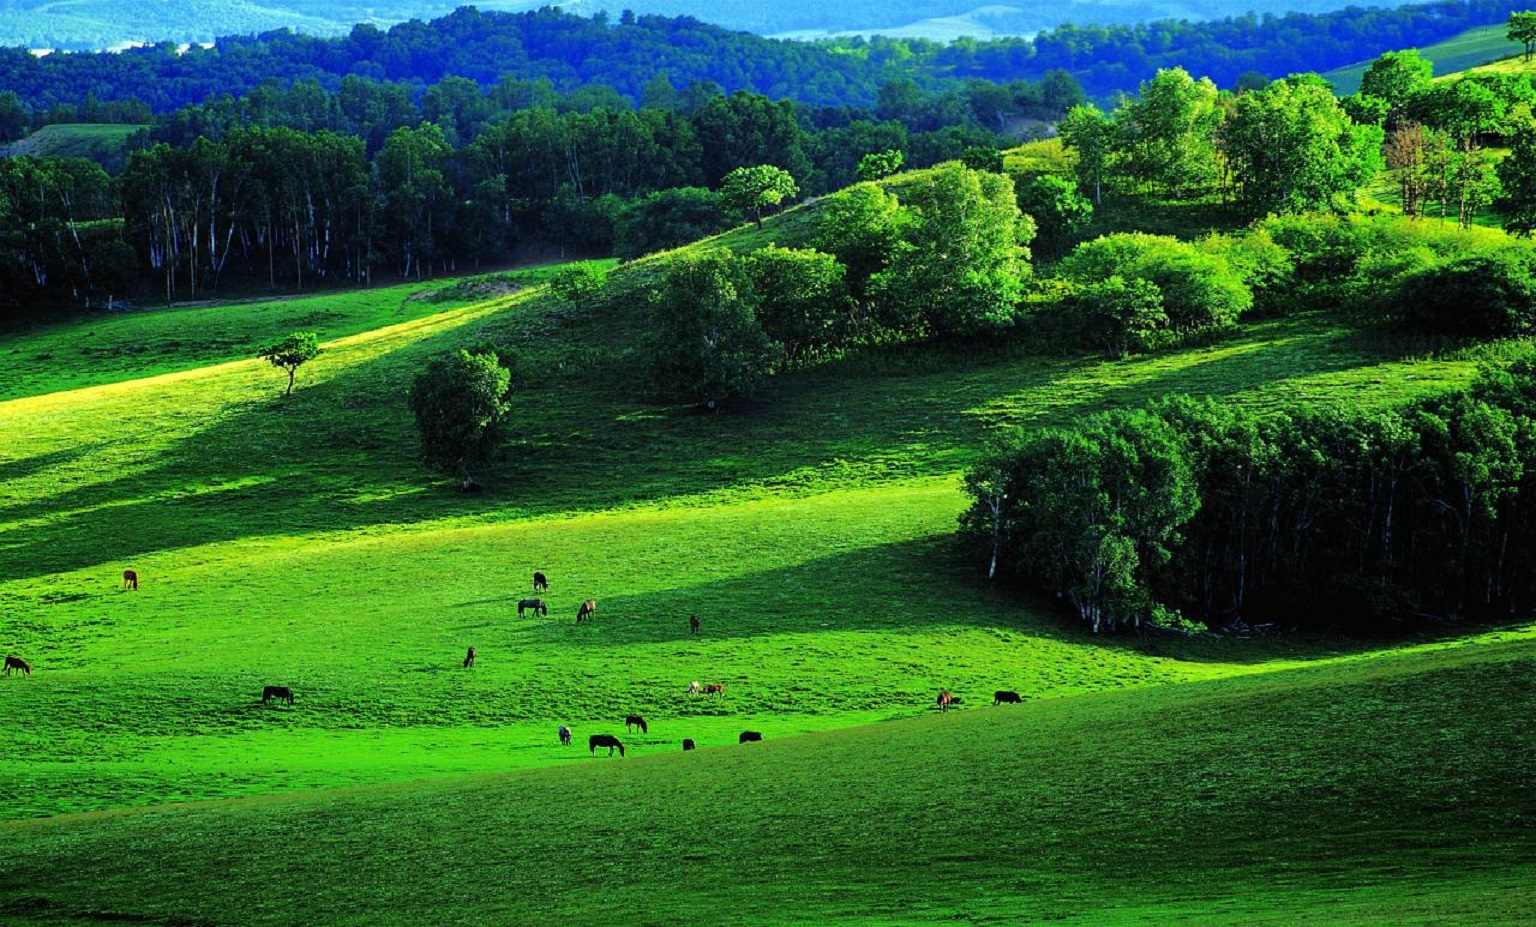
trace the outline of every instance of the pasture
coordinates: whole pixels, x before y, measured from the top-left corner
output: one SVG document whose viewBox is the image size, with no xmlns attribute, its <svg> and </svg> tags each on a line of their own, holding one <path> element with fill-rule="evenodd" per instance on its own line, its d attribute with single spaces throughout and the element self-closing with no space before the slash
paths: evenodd
<svg viewBox="0 0 1536 927">
<path fill-rule="evenodd" d="M 1449 745 L 1476 713 L 1439 721 L 1428 695 L 1398 713 L 1361 680 L 1511 681 L 1530 660 L 1528 632 L 1398 656 L 1369 643 L 1287 637 L 1175 639 L 1094 638 L 1044 603 L 1025 603 L 988 585 L 951 536 L 964 502 L 958 478 L 993 433 L 1186 390 L 1262 407 L 1283 402 L 1388 404 L 1469 381 L 1480 354 L 1429 355 L 1422 343 L 1359 333 L 1318 317 L 1259 322 L 1216 344 L 1118 361 L 1002 347 L 885 350 L 780 379 L 752 406 L 715 416 L 655 403 L 640 384 L 632 346 L 645 322 L 639 305 L 596 318 L 545 299 L 546 267 L 501 295 L 439 283 L 256 303 L 86 316 L 13 330 L 0 351 L 0 648 L 30 660 L 34 675 L 0 680 L 9 744 L 0 768 L 0 834 L 14 852 L 0 871 L 0 913 L 68 922 L 103 912 L 187 923 L 328 921 L 366 901 L 412 919 L 494 923 L 593 919 L 617 904 L 643 922 L 759 919 L 814 861 L 803 917 L 820 923 L 848 916 L 850 887 L 878 922 L 1082 915 L 1125 904 L 1125 921 L 1204 911 L 1227 889 L 1176 872 L 1179 841 L 1232 829 L 1204 864 L 1253 890 L 1245 911 L 1275 918 L 1282 888 L 1326 911 L 1348 877 L 1318 861 L 1288 876 L 1277 867 L 1317 839 L 1281 798 L 1338 816 L 1342 860 L 1368 856 L 1399 815 L 1441 781 L 1412 776 L 1422 743 L 1402 725 L 1439 723 Z M 479 494 L 461 495 L 421 469 L 404 393 L 425 360 L 449 346 L 509 344 L 522 356 L 512 442 Z M 1425 911 L 1455 912 L 1469 885 L 1501 905 L 1517 894 L 1514 829 L 1463 868 L 1423 883 Z M 285 401 L 282 374 L 250 356 L 256 346 L 300 327 L 319 329 L 326 347 Z M 1365 736 L 1386 750 L 1325 789 L 1327 756 Z M 1498 723 L 1473 732 L 1492 752 L 1462 758 L 1485 789 L 1508 756 Z M 425 853 L 459 875 L 422 893 L 399 872 Z M 266 900 L 295 859 L 327 890 Z M 515 615 L 537 569 L 549 575 L 549 616 Z M 1288 750 L 1281 785 L 1242 765 L 1262 747 Z M 1358 808 L 1353 800 L 1389 769 L 1409 790 Z M 193 904 L 142 864 L 150 840 L 155 871 L 214 889 Z M 1494 813 L 1483 790 L 1469 815 L 1438 811 L 1458 828 L 1480 828 Z M 587 736 L 617 734 L 629 756 L 591 758 Z M 1403 871 L 1428 872 L 1436 853 L 1413 836 Z M 466 900 L 464 910 L 412 909 L 410 892 Z M 1269 709 L 1290 699 L 1302 708 L 1293 727 L 1269 726 Z M 1393 912 L 1386 895 L 1363 889 L 1349 897 L 1363 911 Z M 1529 825 L 1527 795 L 1505 809 L 1504 826 Z M 684 737 L 699 743 L 697 775 L 678 767 Z M 737 247 L 775 235 L 773 223 L 726 237 Z M 941 687 L 962 699 L 945 719 L 930 710 Z M 295 704 L 261 704 L 267 685 L 292 687 Z M 725 684 L 723 699 L 687 693 L 692 681 Z M 1025 704 L 990 708 L 995 689 L 1017 690 Z M 1376 707 L 1351 721 L 1338 692 Z M 943 890 L 912 887 L 931 861 Z M 978 831 L 1000 814 L 1007 824 L 990 846 Z M 1261 852 L 1243 844 L 1268 827 L 1277 841 Z M 383 832 L 410 835 L 397 851 L 381 851 Z M 625 733 L 625 715 L 645 715 L 649 732 Z M 574 622 L 585 599 L 599 603 L 593 621 Z M 216 802 L 130 814 L 131 806 Z M 737 747 L 744 730 L 762 731 L 765 743 Z M 138 571 L 141 589 L 122 589 L 123 570 Z"/>
</svg>

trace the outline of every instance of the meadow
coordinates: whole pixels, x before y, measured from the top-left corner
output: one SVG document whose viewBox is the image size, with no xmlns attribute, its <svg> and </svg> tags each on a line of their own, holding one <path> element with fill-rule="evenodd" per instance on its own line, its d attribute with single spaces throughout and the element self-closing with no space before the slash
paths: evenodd
<svg viewBox="0 0 1536 927">
<path fill-rule="evenodd" d="M 1379 406 L 1468 383 L 1483 352 L 1435 353 L 1414 340 L 1360 332 L 1322 315 L 1256 322 L 1212 344 L 1121 360 L 1038 354 L 1021 345 L 886 349 L 781 378 L 752 405 L 714 416 L 656 402 L 643 386 L 635 351 L 644 309 L 625 304 L 598 318 L 546 298 L 547 267 L 497 282 L 420 284 L 268 301 L 72 317 L 13 329 L 0 350 L 0 647 L 30 659 L 34 675 L 0 680 L 9 747 L 0 764 L 0 914 L 52 922 L 270 923 L 367 921 L 371 911 L 423 922 L 679 921 L 761 922 L 794 892 L 800 921 L 1038 920 L 1326 922 L 1342 903 L 1363 922 L 1402 919 L 1396 885 L 1415 883 L 1414 910 L 1433 917 L 1516 912 L 1528 900 L 1531 805 L 1528 736 L 1532 628 L 1401 644 L 1289 636 L 1093 637 L 1053 607 L 994 588 L 953 538 L 962 472 L 1000 428 L 1045 424 L 1182 390 L 1264 408 L 1300 402 Z M 420 467 L 404 391 L 424 361 L 447 348 L 490 341 L 521 354 L 513 439 L 480 494 L 460 494 Z M 255 347 L 299 327 L 319 330 L 326 347 L 285 400 L 282 374 L 252 357 Z M 550 575 L 549 617 L 515 616 L 534 569 Z M 793 234 L 805 211 L 722 239 L 738 248 Z M 632 749 L 625 760 L 589 757 L 586 735 L 617 732 Z M 961 711 L 939 718 L 930 708 L 940 687 L 961 696 Z M 267 684 L 294 687 L 294 707 L 260 704 Z M 686 694 L 691 680 L 726 684 L 719 701 Z M 990 709 L 993 689 L 1019 690 L 1025 706 Z M 646 715 L 651 732 L 631 738 L 621 728 L 626 713 Z M 577 603 L 597 598 L 596 621 L 575 625 Z M 741 729 L 763 731 L 766 744 L 736 748 Z M 120 588 L 127 567 L 143 578 L 139 592 Z M 576 746 L 555 741 L 560 723 L 575 729 Z"/>
</svg>

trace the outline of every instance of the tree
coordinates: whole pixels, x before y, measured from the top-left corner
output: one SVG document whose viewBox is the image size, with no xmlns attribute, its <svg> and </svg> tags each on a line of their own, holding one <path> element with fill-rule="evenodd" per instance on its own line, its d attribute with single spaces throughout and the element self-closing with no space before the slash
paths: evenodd
<svg viewBox="0 0 1536 927">
<path fill-rule="evenodd" d="M 1400 287 L 1397 301 L 1402 320 L 1419 331 L 1483 338 L 1526 336 L 1536 330 L 1536 257 L 1523 248 L 1510 247 L 1469 255 L 1411 276 Z"/>
<path fill-rule="evenodd" d="M 650 193 L 625 205 L 618 215 L 614 230 L 614 254 L 621 259 L 631 259 L 655 252 L 678 247 L 718 233 L 730 226 L 720 193 L 697 187 L 675 187 Z"/>
<path fill-rule="evenodd" d="M 1233 113 L 1221 129 L 1220 140 L 1239 184 L 1238 201 L 1255 215 L 1323 210 L 1349 199 L 1380 170 L 1382 134 L 1380 127 L 1355 125 L 1345 113 L 1329 87 L 1319 77 L 1301 76 L 1275 81 L 1264 89 L 1237 98 Z"/>
<path fill-rule="evenodd" d="M 1522 236 L 1530 236 L 1536 229 L 1536 130 L 1526 129 L 1516 134 L 1511 144 L 1510 154 L 1496 167 L 1503 194 L 1494 201 L 1494 208 L 1503 217 L 1505 229 Z"/>
<path fill-rule="evenodd" d="M 1386 52 L 1374 60 L 1362 76 L 1359 95 L 1380 100 L 1386 105 L 1386 118 L 1390 127 L 1395 126 L 1403 115 L 1412 95 L 1431 84 L 1434 63 L 1422 57 L 1417 49 Z"/>
<path fill-rule="evenodd" d="M 1391 170 L 1398 184 L 1403 214 L 1411 218 L 1422 215 L 1428 192 L 1428 130 L 1420 124 L 1413 122 L 1402 122 L 1392 129 L 1386 140 L 1384 151 L 1386 167 Z"/>
<path fill-rule="evenodd" d="M 901 239 L 894 247 L 887 267 L 870 282 L 882 324 L 906 335 L 970 336 L 1001 330 L 1013 322 L 1029 270 L 1027 244 L 1034 236 L 1034 222 L 1020 213 L 1010 178 L 953 164 L 940 167 L 907 187 L 909 219 L 903 223 Z"/>
<path fill-rule="evenodd" d="M 859 161 L 857 171 L 859 180 L 867 182 L 880 180 L 899 172 L 906 156 L 901 150 L 892 149 L 884 151 L 865 154 Z"/>
<path fill-rule="evenodd" d="M 847 269 L 847 285 L 857 298 L 865 296 L 872 277 L 886 267 L 900 239 L 901 231 L 910 214 L 905 212 L 894 194 L 871 182 L 863 182 L 827 197 L 818 205 L 819 223 L 813 242 L 814 248 L 834 255 Z"/>
<path fill-rule="evenodd" d="M 408 398 L 420 435 L 423 460 L 432 469 L 456 474 L 461 480 L 461 488 L 467 491 L 476 488 L 475 472 L 486 463 L 501 440 L 504 423 L 511 409 L 512 381 L 511 359 L 489 348 L 473 352 L 462 349 L 431 361 L 413 382 Z"/>
<path fill-rule="evenodd" d="M 606 274 L 600 266 L 589 262 L 570 264 L 562 268 L 553 275 L 549 283 L 550 293 L 563 303 L 569 306 L 584 308 L 592 304 L 601 294 L 605 285 Z"/>
<path fill-rule="evenodd" d="M 850 302 L 845 280 L 846 270 L 832 255 L 808 249 L 791 249 L 769 246 L 742 258 L 757 301 L 757 315 L 766 334 L 781 346 L 787 362 L 793 363 L 809 353 L 833 346 L 839 341 L 850 320 Z"/>
<path fill-rule="evenodd" d="M 778 205 L 786 199 L 797 195 L 798 189 L 793 177 L 785 170 L 769 165 L 739 168 L 729 173 L 722 182 L 720 192 L 725 203 L 730 207 L 751 213 L 761 228 L 764 209 Z"/>
<path fill-rule="evenodd" d="M 1528 11 L 1516 11 L 1509 14 L 1507 36 L 1512 41 L 1521 42 L 1524 48 L 1524 59 L 1529 61 L 1536 50 L 1536 12 Z"/>
<path fill-rule="evenodd" d="M 297 370 L 303 365 L 317 357 L 321 352 L 316 332 L 311 331 L 298 331 L 293 333 L 261 350 L 259 356 L 274 366 L 287 372 L 288 378 L 285 396 L 291 395 Z"/>
<path fill-rule="evenodd" d="M 1110 358 L 1120 358 L 1132 352 L 1155 347 L 1169 327 L 1169 319 L 1163 307 L 1162 294 L 1156 284 L 1146 279 L 1127 279 L 1114 274 L 1106 280 L 1085 285 L 1074 297 L 1077 302 L 1084 336 L 1092 346 L 1102 349 Z"/>
<path fill-rule="evenodd" d="M 751 393 L 774 371 L 781 353 L 760 325 L 755 309 L 757 299 L 742 262 L 727 250 L 713 250 L 702 254 L 686 253 L 668 261 L 661 282 L 651 292 L 651 323 L 647 354 L 653 378 L 663 390 L 681 399 L 715 408 L 732 397 Z"/>
<path fill-rule="evenodd" d="M 1218 164 L 1214 141 L 1222 116 L 1216 86 L 1208 79 L 1195 80 L 1183 68 L 1160 69 L 1152 79 L 1141 84 L 1139 96 L 1127 102 L 1116 114 L 1130 176 L 1179 197 L 1216 182 Z"/>
<path fill-rule="evenodd" d="M 993 146 L 975 145 L 966 147 L 960 159 L 965 166 L 973 170 L 990 172 L 1000 174 L 1004 172 L 1004 157 L 1002 151 Z"/>
<path fill-rule="evenodd" d="M 1060 124 L 1059 130 L 1065 144 L 1078 153 L 1078 177 L 1081 185 L 1092 189 L 1094 204 L 1102 203 L 1102 189 L 1108 178 L 1117 150 L 1116 130 L 1112 119 L 1095 105 L 1087 104 L 1074 106 Z"/>
<path fill-rule="evenodd" d="M 1060 253 L 1087 226 L 1093 214 L 1093 204 L 1079 192 L 1077 184 L 1069 178 L 1053 174 L 1044 174 L 1017 182 L 1019 210 L 1034 219 L 1039 229 L 1039 241 L 1050 254 Z"/>
<path fill-rule="evenodd" d="M 1126 280 L 1147 280 L 1156 286 L 1162 296 L 1162 308 L 1168 319 L 1168 334 L 1174 339 L 1186 339 L 1232 327 L 1240 316 L 1252 306 L 1252 291 L 1224 257 L 1170 237 L 1121 232 L 1081 244 L 1058 265 L 1064 276 L 1080 285 L 1093 286 L 1118 275 Z"/>
</svg>

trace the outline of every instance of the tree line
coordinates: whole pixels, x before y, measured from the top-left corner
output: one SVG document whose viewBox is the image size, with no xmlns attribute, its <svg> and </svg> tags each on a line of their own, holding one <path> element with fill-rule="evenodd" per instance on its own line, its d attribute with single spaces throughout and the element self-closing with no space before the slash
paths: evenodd
<svg viewBox="0 0 1536 927">
<path fill-rule="evenodd" d="M 972 500 L 960 528 L 992 575 L 1061 598 L 1095 632 L 1148 625 L 1182 626 L 1191 621 L 1219 627 L 1233 620 L 1372 634 L 1415 620 L 1506 617 L 1536 605 L 1536 577 L 1523 567 L 1536 552 L 1536 365 L 1523 361 L 1506 370 L 1486 369 L 1472 388 L 1379 412 L 1291 409 L 1267 415 L 1207 399 L 1172 397 L 1144 409 L 1104 412 L 1070 427 L 1035 429 L 1008 437 L 968 474 L 965 485 Z"/>
</svg>

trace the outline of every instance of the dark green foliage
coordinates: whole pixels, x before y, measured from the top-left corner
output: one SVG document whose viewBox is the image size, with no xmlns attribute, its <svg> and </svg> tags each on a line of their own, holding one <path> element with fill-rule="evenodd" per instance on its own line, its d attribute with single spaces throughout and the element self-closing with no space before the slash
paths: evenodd
<svg viewBox="0 0 1536 927">
<path fill-rule="evenodd" d="M 1528 236 L 1536 229 L 1536 130 L 1527 129 L 1514 134 L 1509 155 L 1497 166 L 1497 176 L 1503 192 L 1494 202 L 1494 207 L 1503 218 L 1505 228 L 1519 235 Z"/>
<path fill-rule="evenodd" d="M 792 364 L 807 355 L 839 344 L 850 329 L 852 306 L 845 281 L 846 269 L 831 255 L 816 251 L 767 247 L 742 258 L 756 299 L 758 318 L 766 334 L 781 347 L 786 361 Z"/>
<path fill-rule="evenodd" d="M 883 151 L 866 154 L 859 160 L 857 174 L 860 181 L 875 181 L 883 179 L 899 171 L 904 161 L 904 153 L 897 148 Z"/>
<path fill-rule="evenodd" d="M 1536 369 L 1522 362 L 1507 372 L 1487 372 L 1472 390 L 1373 415 L 1296 410 L 1263 416 L 1209 400 L 1169 399 L 1144 412 L 1100 414 L 1071 429 L 1022 433 L 972 472 L 966 485 L 974 500 L 961 525 L 985 559 L 998 552 L 998 573 L 1071 600 L 1081 618 L 1098 627 L 1146 622 L 1165 609 L 1205 623 L 1245 620 L 1375 633 L 1415 616 L 1490 617 L 1522 612 L 1536 603 L 1536 577 L 1524 566 L 1536 548 Z"/>
<path fill-rule="evenodd" d="M 1397 300 L 1402 319 L 1411 328 L 1427 332 L 1482 338 L 1522 336 L 1536 332 L 1536 253 L 1525 247 L 1511 247 L 1469 255 L 1410 275 L 1402 283 Z"/>
<path fill-rule="evenodd" d="M 1004 173 L 1004 160 L 1003 153 L 994 146 L 976 145 L 966 147 L 960 159 L 965 166 L 973 170 L 1000 173 Z"/>
<path fill-rule="evenodd" d="M 719 193 L 698 187 L 677 187 L 650 193 L 626 205 L 619 214 L 614 231 L 614 252 L 616 257 L 628 259 L 659 251 L 672 249 L 713 235 L 729 227 L 730 220 Z"/>
<path fill-rule="evenodd" d="M 764 210 L 773 208 L 798 194 L 798 187 L 792 175 L 786 170 L 770 165 L 737 168 L 726 175 L 721 183 L 720 192 L 721 200 L 726 206 L 752 215 L 760 227 Z"/>
<path fill-rule="evenodd" d="M 1078 185 L 1068 177 L 1052 174 L 1044 174 L 1033 177 L 1016 179 L 1017 199 L 1021 212 L 1033 218 L 1038 230 L 1036 246 L 1048 254 L 1056 254 L 1066 249 L 1087 226 L 1092 217 L 1093 207 L 1091 202 L 1079 192 Z"/>
<path fill-rule="evenodd" d="M 262 349 L 258 356 L 266 360 L 273 366 L 285 371 L 288 376 L 285 396 L 291 395 L 297 370 L 303 365 L 317 357 L 321 352 L 317 334 L 312 331 L 302 331 L 292 333 L 286 337 Z"/>
<path fill-rule="evenodd" d="M 1525 60 L 1529 61 L 1536 47 L 1536 12 L 1528 11 L 1517 11 L 1509 14 L 1507 35 L 1510 40 L 1523 43 Z"/>
<path fill-rule="evenodd" d="M 757 299 L 743 264 L 727 251 L 682 254 L 669 262 L 651 297 L 651 320 L 647 353 L 653 379 L 662 390 L 678 399 L 715 408 L 733 396 L 750 394 L 774 371 L 781 353 L 763 329 L 755 310 Z"/>
<path fill-rule="evenodd" d="M 889 256 L 887 267 L 872 277 L 870 287 L 880 324 L 899 332 L 971 336 L 1002 330 L 1013 322 L 1029 269 L 1027 243 L 1034 235 L 1033 221 L 1019 212 L 1010 178 L 953 164 L 938 169 L 903 188 L 910 218 L 900 223 L 900 236 Z"/>
<path fill-rule="evenodd" d="M 1162 294 L 1156 284 L 1146 279 L 1127 279 L 1114 274 L 1104 281 L 1082 285 L 1072 297 L 1077 324 L 1086 343 L 1103 351 L 1112 358 L 1119 358 L 1131 353 L 1154 348 L 1168 336 L 1169 320 L 1163 306 Z"/>
<path fill-rule="evenodd" d="M 507 359 L 492 348 L 473 351 L 459 350 L 431 361 L 413 382 L 408 399 L 420 435 L 423 460 L 430 468 L 459 476 L 466 491 L 476 486 L 474 473 L 486 464 L 502 440 L 505 421 L 511 410 L 512 376 Z"/>
</svg>

